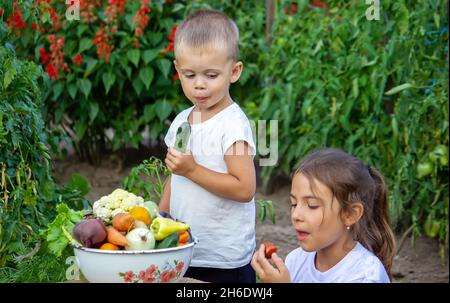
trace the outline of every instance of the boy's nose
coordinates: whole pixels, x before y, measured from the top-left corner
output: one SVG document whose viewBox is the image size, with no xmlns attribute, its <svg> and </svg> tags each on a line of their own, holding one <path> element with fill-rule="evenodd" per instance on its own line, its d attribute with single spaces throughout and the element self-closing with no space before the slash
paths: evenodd
<svg viewBox="0 0 450 303">
<path fill-rule="evenodd" d="M 201 78 L 202 77 L 197 77 L 194 83 L 194 88 L 197 89 L 203 89 L 205 88 L 205 84 L 203 80 L 199 78 Z"/>
</svg>

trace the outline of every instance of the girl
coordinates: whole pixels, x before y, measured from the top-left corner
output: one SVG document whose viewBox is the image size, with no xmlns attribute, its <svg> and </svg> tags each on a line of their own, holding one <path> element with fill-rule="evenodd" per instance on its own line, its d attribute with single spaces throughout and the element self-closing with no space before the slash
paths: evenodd
<svg viewBox="0 0 450 303">
<path fill-rule="evenodd" d="M 376 282 L 389 283 L 391 266 L 395 253 L 395 239 L 389 224 L 387 196 L 387 189 L 382 175 L 375 169 L 364 165 L 360 160 L 340 150 L 334 149 L 323 149 L 308 155 L 292 178 L 291 198 L 291 220 L 301 246 L 287 255 L 285 264 L 277 254 L 273 254 L 270 260 L 264 257 L 264 244 L 254 254 L 251 264 L 262 282 Z"/>
</svg>

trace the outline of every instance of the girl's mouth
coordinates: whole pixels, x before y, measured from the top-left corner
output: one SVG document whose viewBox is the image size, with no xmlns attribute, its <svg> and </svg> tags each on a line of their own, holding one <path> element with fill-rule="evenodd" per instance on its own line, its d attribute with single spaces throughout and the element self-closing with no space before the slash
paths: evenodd
<svg viewBox="0 0 450 303">
<path fill-rule="evenodd" d="M 309 233 L 301 231 L 297 231 L 297 239 L 300 241 L 304 241 L 309 235 Z"/>
</svg>

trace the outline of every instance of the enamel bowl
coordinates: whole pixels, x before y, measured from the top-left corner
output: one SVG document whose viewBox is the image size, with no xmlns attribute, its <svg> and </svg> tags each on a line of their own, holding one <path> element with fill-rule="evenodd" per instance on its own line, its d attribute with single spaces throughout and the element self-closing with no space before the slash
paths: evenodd
<svg viewBox="0 0 450 303">
<path fill-rule="evenodd" d="M 75 256 L 78 267 L 86 279 L 92 283 L 142 283 L 175 282 L 185 274 L 192 258 L 194 246 L 199 242 L 194 237 L 194 241 L 182 246 L 160 249 L 133 251 L 120 250 L 120 251 L 93 249 L 71 245 L 74 249 Z"/>
</svg>

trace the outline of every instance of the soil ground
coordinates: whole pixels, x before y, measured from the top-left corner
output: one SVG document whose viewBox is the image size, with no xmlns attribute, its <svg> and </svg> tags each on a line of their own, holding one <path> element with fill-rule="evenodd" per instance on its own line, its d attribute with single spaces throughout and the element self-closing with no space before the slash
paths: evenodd
<svg viewBox="0 0 450 303">
<path fill-rule="evenodd" d="M 414 242 L 408 237 L 394 261 L 393 268 L 394 282 L 405 283 L 414 282 L 437 283 L 449 283 L 448 250 L 444 259 L 439 256 L 439 246 L 436 240 L 425 237 L 417 237 Z M 61 161 L 54 161 L 54 177 L 58 184 L 65 184 L 73 173 L 77 173 L 83 176 L 90 182 L 92 189 L 87 196 L 90 202 L 94 202 L 102 196 L 110 194 L 113 190 L 121 186 L 122 181 L 129 173 L 132 166 L 142 161 L 141 156 L 128 153 L 126 158 L 134 160 L 126 162 L 120 162 L 109 158 L 104 160 L 100 166 L 94 166 L 79 160 L 74 154 Z M 267 219 L 263 223 L 257 217 L 256 232 L 257 247 L 261 242 L 275 242 L 279 249 L 279 255 L 284 259 L 289 252 L 296 248 L 298 244 L 290 220 L 289 183 L 277 187 L 274 193 L 269 195 L 264 195 L 260 187 L 255 197 L 273 201 L 276 218 L 276 225 Z"/>
</svg>

